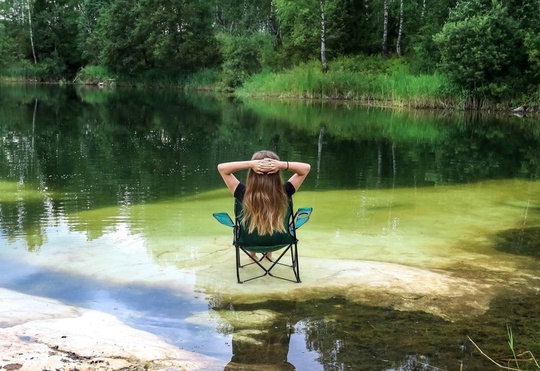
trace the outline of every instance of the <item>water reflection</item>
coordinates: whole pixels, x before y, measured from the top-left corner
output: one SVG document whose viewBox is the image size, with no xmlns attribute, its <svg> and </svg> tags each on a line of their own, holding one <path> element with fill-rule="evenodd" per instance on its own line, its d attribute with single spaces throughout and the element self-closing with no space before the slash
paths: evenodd
<svg viewBox="0 0 540 371">
<path fill-rule="evenodd" d="M 450 369 L 481 369 L 485 364 L 467 343 L 466 334 L 485 339 L 483 345 L 492 353 L 501 353 L 506 339 L 496 336 L 507 322 L 514 322 L 526 349 L 536 345 L 528 329 L 535 325 L 519 316 L 535 317 L 534 308 L 524 314 L 518 305 L 534 306 L 537 277 L 540 218 L 539 161 L 540 130 L 536 122 L 505 117 L 469 118 L 343 106 L 272 102 L 239 102 L 229 98 L 188 96 L 175 92 L 156 92 L 58 89 L 53 87 L 2 87 L 0 114 L 4 121 L 0 127 L 0 261 L 4 274 L 0 284 L 24 292 L 57 298 L 65 302 L 110 312 L 134 325 L 164 336 L 177 345 L 221 358 L 226 369 L 272 365 L 287 369 L 415 369 L 423 364 Z M 220 162 L 245 158 L 262 147 L 277 150 L 283 157 L 311 162 L 313 170 L 297 200 L 297 206 L 314 205 L 316 212 L 310 227 L 303 231 L 300 263 L 308 266 L 302 294 L 280 286 L 257 287 L 255 294 L 242 292 L 235 284 L 233 263 L 227 266 L 230 235 L 211 219 L 211 212 L 232 209 L 232 202 L 214 166 Z M 388 269 L 403 267 L 409 276 L 371 270 L 370 262 L 385 262 Z M 444 321 L 442 313 L 459 308 L 474 320 Z M 332 271 L 327 281 L 316 287 L 308 285 L 324 276 L 323 266 L 344 266 L 343 271 Z M 187 319 L 211 316 L 215 321 L 190 323 Z M 286 300 L 266 301 L 270 295 L 288 295 Z M 394 285 L 405 291 L 389 293 L 385 287 Z M 497 295 L 511 303 L 511 313 Z M 443 298 L 437 283 L 446 290 Z"/>
</svg>

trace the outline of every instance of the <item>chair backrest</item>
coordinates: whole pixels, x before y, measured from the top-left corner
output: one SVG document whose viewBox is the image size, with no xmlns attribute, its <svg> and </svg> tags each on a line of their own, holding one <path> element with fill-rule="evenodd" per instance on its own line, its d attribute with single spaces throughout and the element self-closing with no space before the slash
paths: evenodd
<svg viewBox="0 0 540 371">
<path fill-rule="evenodd" d="M 236 243 L 245 247 L 272 247 L 285 246 L 295 242 L 296 238 L 295 228 L 289 228 L 293 222 L 293 209 L 292 200 L 289 196 L 288 206 L 284 220 L 286 232 L 279 233 L 275 233 L 271 235 L 259 235 L 257 231 L 250 233 L 244 227 L 241 222 L 242 218 L 243 205 L 241 201 L 235 198 L 235 216 L 236 220 L 235 225 L 237 233 L 236 238 Z"/>
</svg>

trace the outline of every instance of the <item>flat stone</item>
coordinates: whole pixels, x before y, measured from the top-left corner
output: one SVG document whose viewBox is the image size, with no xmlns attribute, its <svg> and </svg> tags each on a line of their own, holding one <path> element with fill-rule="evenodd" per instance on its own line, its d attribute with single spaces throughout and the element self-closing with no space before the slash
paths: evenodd
<svg viewBox="0 0 540 371">
<path fill-rule="evenodd" d="M 214 370 L 223 369 L 222 362 L 209 357 L 183 350 L 150 333 L 131 328 L 112 316 L 101 312 L 68 306 L 56 301 L 22 294 L 0 288 L 0 299 L 2 303 L 0 338 L 0 368 L 15 370 L 16 365 L 21 365 L 20 370 L 76 369 L 81 371 L 92 370 L 118 370 L 130 368 L 136 370 L 146 369 L 153 370 Z"/>
</svg>

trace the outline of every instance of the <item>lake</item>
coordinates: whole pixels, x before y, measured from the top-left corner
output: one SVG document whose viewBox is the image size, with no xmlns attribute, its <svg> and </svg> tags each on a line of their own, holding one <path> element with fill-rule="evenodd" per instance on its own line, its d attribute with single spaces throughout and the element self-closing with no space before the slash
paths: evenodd
<svg viewBox="0 0 540 371">
<path fill-rule="evenodd" d="M 465 113 L 392 110 L 358 106 L 352 102 L 316 102 L 236 99 L 226 96 L 163 90 L 99 89 L 68 86 L 0 85 L 0 287 L 110 314 L 132 327 L 155 334 L 177 347 L 216 359 L 223 369 L 372 370 L 482 370 L 495 366 L 485 355 L 506 366 L 531 367 L 532 361 L 525 351 L 540 355 L 540 310 L 537 304 L 540 288 L 540 127 L 536 118 Z M 312 219 L 298 232 L 302 284 L 266 278 L 237 285 L 231 230 L 215 222 L 212 212 L 233 210 L 233 202 L 215 167 L 221 162 L 247 159 L 258 149 L 274 149 L 283 160 L 310 162 L 312 171 L 294 199 L 296 206 L 313 206 Z M 507 343 L 511 332 L 518 361 Z"/>
</svg>

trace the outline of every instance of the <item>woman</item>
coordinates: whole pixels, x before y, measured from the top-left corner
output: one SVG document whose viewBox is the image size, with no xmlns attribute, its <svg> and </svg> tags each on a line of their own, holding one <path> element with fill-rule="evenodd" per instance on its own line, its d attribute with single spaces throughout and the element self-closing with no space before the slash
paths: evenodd
<svg viewBox="0 0 540 371">
<path fill-rule="evenodd" d="M 257 229 L 258 235 L 271 235 L 276 232 L 286 232 L 284 220 L 289 198 L 299 189 L 309 172 L 311 167 L 306 163 L 298 162 L 280 161 L 279 157 L 272 151 L 264 150 L 255 153 L 250 161 L 237 161 L 218 164 L 218 170 L 228 188 L 235 197 L 243 203 L 243 209 L 242 222 L 244 226 L 250 233 Z M 241 183 L 233 173 L 248 169 L 246 184 Z M 284 183 L 279 170 L 290 171 L 295 173 Z"/>
</svg>

